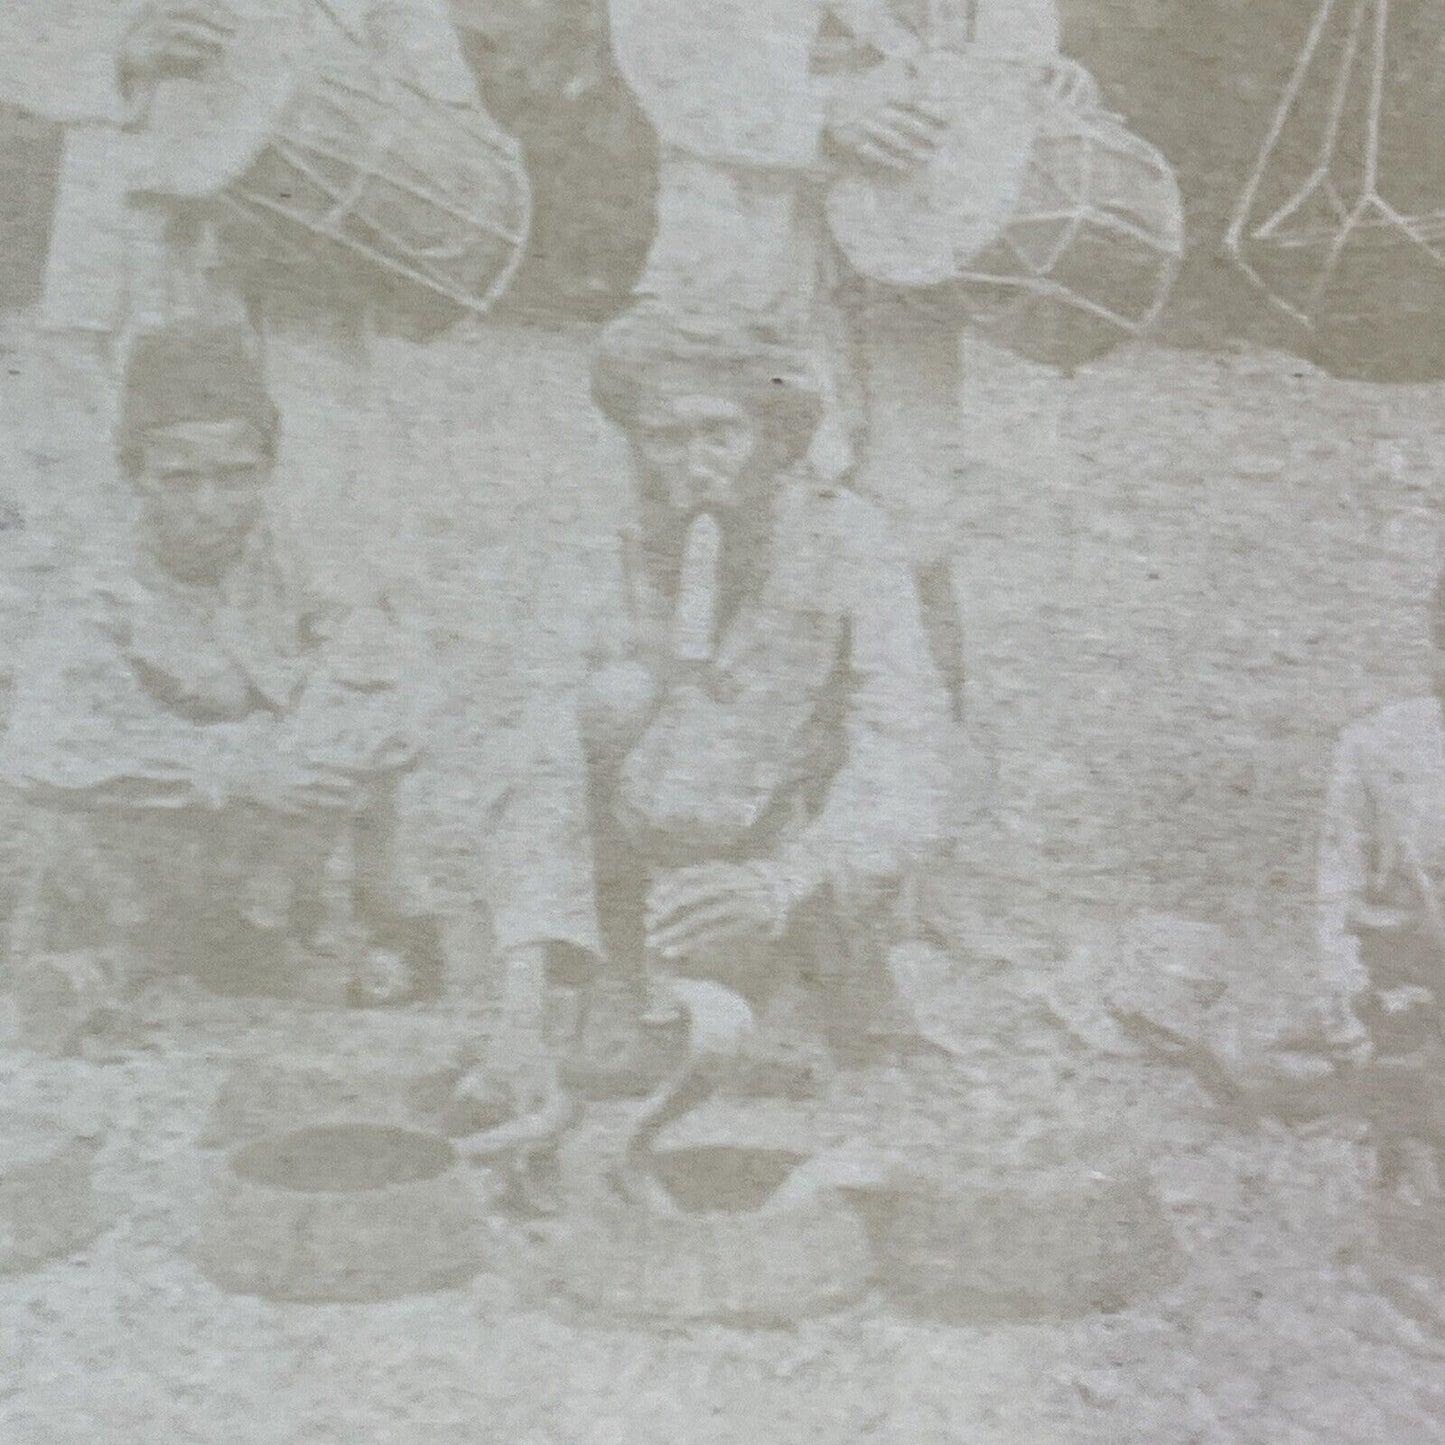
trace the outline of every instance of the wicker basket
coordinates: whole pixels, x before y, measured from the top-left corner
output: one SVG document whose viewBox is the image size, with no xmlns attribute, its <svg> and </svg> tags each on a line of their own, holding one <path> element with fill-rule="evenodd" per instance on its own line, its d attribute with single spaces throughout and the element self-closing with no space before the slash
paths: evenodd
<svg viewBox="0 0 1445 1445">
<path fill-rule="evenodd" d="M 441 1136 L 381 1125 L 339 1124 L 315 1126 L 258 1140 L 228 1153 L 218 1167 L 195 1253 L 197 1264 L 212 1281 L 228 1291 L 287 1301 L 364 1303 L 460 1285 L 480 1270 L 484 1256 L 485 1199 L 480 1185 L 460 1169 L 454 1147 Z"/>
<path fill-rule="evenodd" d="M 1014 1173 L 983 1164 L 973 1173 L 952 1173 L 942 1168 L 895 1176 L 888 1187 L 863 1189 L 855 1195 L 876 1251 L 880 1282 L 894 1304 L 909 1315 L 961 1324 L 982 1324 L 1071 1317 L 1118 1309 L 1174 1278 L 1176 1259 L 1174 1240 L 1147 1177 L 1136 1174 L 1107 1175 L 1078 1166 Z"/>
<path fill-rule="evenodd" d="M 827 1157 L 819 1154 L 807 1120 L 779 1124 L 790 1108 L 779 1101 L 746 1101 L 706 1106 L 657 1140 L 644 1176 L 582 1179 L 573 1194 L 574 1216 L 558 1245 L 556 1262 L 564 1293 L 587 1312 L 610 1321 L 718 1322 L 756 1326 L 784 1326 L 843 1308 L 865 1294 L 874 1270 L 864 1225 L 832 1182 Z"/>
</svg>

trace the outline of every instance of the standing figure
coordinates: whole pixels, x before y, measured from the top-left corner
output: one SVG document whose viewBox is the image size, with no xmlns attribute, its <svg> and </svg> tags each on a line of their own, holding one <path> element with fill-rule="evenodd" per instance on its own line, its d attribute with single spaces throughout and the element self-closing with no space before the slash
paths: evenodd
<svg viewBox="0 0 1445 1445">
<path fill-rule="evenodd" d="M 827 1059 L 858 1063 L 900 1035 L 886 962 L 904 873 L 943 842 L 949 809 L 948 701 L 925 641 L 911 575 L 879 511 L 838 483 L 822 480 L 804 460 L 823 406 L 807 357 L 785 333 L 734 317 L 684 317 L 647 303 L 608 327 L 593 358 L 597 404 L 626 435 L 635 461 L 637 519 L 621 539 L 619 627 L 597 637 L 580 713 L 588 763 L 604 972 L 593 988 L 579 1056 L 591 1086 L 626 1087 L 640 1083 L 637 1050 L 649 979 L 672 973 L 710 978 L 742 994 L 760 1018 L 754 1082 L 768 1091 L 809 1086 Z"/>
<path fill-rule="evenodd" d="M 976 42 L 1004 51 L 1053 56 L 1059 33 L 1053 0 L 1004 5 L 956 0 L 731 0 L 687 16 L 662 0 L 611 0 L 613 44 L 621 69 L 659 133 L 660 163 L 657 234 L 638 292 L 679 306 L 734 306 L 787 317 L 808 331 L 823 364 L 829 405 L 813 451 L 818 465 L 879 502 L 907 548 L 924 604 L 924 628 L 958 720 L 963 709 L 962 620 L 953 577 L 952 497 L 956 484 L 961 376 L 959 319 L 930 297 L 879 289 L 851 273 L 829 238 L 825 215 L 826 190 L 835 176 L 856 172 L 906 173 L 924 166 L 945 138 L 956 106 L 939 104 L 911 63 L 929 48 Z"/>
<path fill-rule="evenodd" d="M 412 376 L 431 362 L 382 266 L 338 264 L 331 228 L 431 260 L 471 259 L 477 207 L 459 206 L 452 246 L 436 245 L 435 226 L 454 187 L 474 199 L 476 174 L 493 160 L 506 165 L 505 140 L 483 159 L 456 154 L 447 137 L 500 136 L 485 113 L 440 0 L 83 0 L 90 14 L 58 29 L 86 37 L 61 119 L 65 129 L 43 296 L 37 314 L 34 416 L 43 439 L 32 443 L 58 475 L 52 492 L 88 516 L 120 494 L 108 454 L 119 364 L 127 334 L 187 316 L 248 320 L 262 334 L 269 384 L 289 419 L 277 462 L 288 509 L 324 512 L 330 546 L 311 548 L 318 583 L 360 602 L 413 573 L 415 530 L 407 496 L 421 426 L 404 407 L 389 407 L 394 376 Z M 236 183 L 258 174 L 285 215 L 271 232 L 235 204 Z M 68 554 L 87 551 L 91 529 L 72 525 Z M 430 323 L 433 295 L 412 287 Z M 519 219 L 499 204 L 499 232 Z M 286 172 L 297 156 L 312 181 Z M 500 186 L 510 205 L 524 185 Z M 295 216 L 315 222 L 309 235 Z"/>
<path fill-rule="evenodd" d="M 644 261 L 654 223 L 657 150 L 655 137 L 636 100 L 618 75 L 608 38 L 608 0 L 452 0 L 449 8 L 489 109 L 523 146 L 532 192 L 532 228 L 525 258 L 501 307 L 508 315 L 563 323 L 570 319 L 604 321 L 626 304 Z"/>
<path fill-rule="evenodd" d="M 24 803 L 32 829 L 31 856 L 11 927 L 9 965 L 20 974 L 67 957 L 104 957 L 121 995 L 149 974 L 198 974 L 225 990 L 322 991 L 335 1002 L 395 1002 L 437 985 L 440 960 L 434 926 L 399 897 L 392 857 L 398 784 L 418 756 L 427 708 L 415 675 L 417 644 L 380 608 L 347 612 L 318 601 L 288 563 L 265 514 L 279 431 L 278 417 L 245 332 L 191 325 L 139 337 L 127 364 L 120 410 L 117 461 L 136 492 L 133 543 L 50 620 L 18 667 L 13 710 L 0 754 L 0 778 Z"/>
<path fill-rule="evenodd" d="M 357 231 L 346 194 L 383 208 L 361 217 L 384 247 L 391 237 L 430 240 L 427 197 L 452 166 L 464 174 L 471 159 L 437 150 L 453 137 L 444 125 L 416 137 L 366 134 L 374 107 L 401 93 L 439 114 L 484 114 L 443 0 L 229 0 L 197 6 L 193 0 L 143 0 L 116 57 L 128 162 L 126 209 L 135 235 L 127 322 L 224 307 L 247 315 L 263 336 L 268 378 L 289 421 L 278 463 L 297 511 L 315 507 L 328 515 L 331 545 L 312 558 L 321 584 L 357 602 L 375 588 L 398 590 L 415 563 L 415 525 L 406 493 L 413 456 L 427 447 L 414 420 L 388 404 L 395 379 L 430 366 L 429 349 L 374 267 L 337 267 L 325 233 L 328 225 Z M 269 200 L 315 210 L 313 233 L 295 225 L 272 245 L 263 227 L 229 228 L 218 243 L 216 223 L 228 214 L 217 198 L 276 139 L 297 146 L 313 181 L 299 172 Z M 337 89 L 318 91 L 296 137 L 284 133 L 295 97 L 308 98 L 316 57 L 355 55 L 354 98 Z"/>
<path fill-rule="evenodd" d="M 1406 1184 L 1431 1196 L 1445 1198 L 1445 1110 L 1439 1102 L 1439 1080 L 1445 1064 L 1445 903 L 1441 892 L 1445 866 L 1445 584 L 1443 577 L 1431 602 L 1432 668 L 1429 694 L 1384 708 L 1344 731 L 1335 754 L 1322 839 L 1318 886 L 1318 943 L 1325 976 L 1327 1037 L 1338 1054 L 1370 1061 L 1372 1109 L 1383 1184 Z"/>
</svg>

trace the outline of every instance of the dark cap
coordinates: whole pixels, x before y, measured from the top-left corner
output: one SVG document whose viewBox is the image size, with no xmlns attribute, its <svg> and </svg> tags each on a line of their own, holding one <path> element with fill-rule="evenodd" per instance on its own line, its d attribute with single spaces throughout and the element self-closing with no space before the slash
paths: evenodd
<svg viewBox="0 0 1445 1445">
<path fill-rule="evenodd" d="M 133 344 L 126 362 L 116 439 L 118 460 L 129 477 L 139 474 L 146 435 L 173 426 L 198 422 L 243 421 L 253 424 L 263 440 L 268 458 L 274 458 L 279 426 L 278 413 L 267 388 L 263 367 L 252 335 L 242 327 L 185 322 L 140 335 Z"/>
</svg>

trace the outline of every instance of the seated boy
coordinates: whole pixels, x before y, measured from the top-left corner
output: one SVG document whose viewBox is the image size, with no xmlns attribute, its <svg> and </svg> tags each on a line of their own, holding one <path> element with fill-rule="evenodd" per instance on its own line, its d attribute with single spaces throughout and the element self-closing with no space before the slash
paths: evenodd
<svg viewBox="0 0 1445 1445">
<path fill-rule="evenodd" d="M 117 457 L 138 498 L 134 535 L 106 576 L 89 578 L 19 663 L 10 726 L 0 751 L 0 778 L 23 802 L 32 832 L 25 882 L 11 925 L 11 970 L 67 956 L 104 956 L 123 986 L 155 972 L 192 974 L 225 991 L 317 992 L 338 1002 L 393 1002 L 417 993 L 438 964 L 435 930 L 397 907 L 391 858 L 398 783 L 417 756 L 419 693 L 402 671 L 413 657 L 384 604 L 343 614 L 309 599 L 283 563 L 265 515 L 279 422 L 246 332 L 195 324 L 142 336 L 131 351 L 122 386 Z"/>
</svg>

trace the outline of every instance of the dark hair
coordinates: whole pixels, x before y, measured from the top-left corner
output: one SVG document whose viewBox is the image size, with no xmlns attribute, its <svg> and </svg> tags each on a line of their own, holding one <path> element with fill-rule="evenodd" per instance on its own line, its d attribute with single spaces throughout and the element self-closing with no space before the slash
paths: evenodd
<svg viewBox="0 0 1445 1445">
<path fill-rule="evenodd" d="M 774 326 L 744 317 L 676 312 L 658 302 L 642 302 L 609 325 L 599 339 L 592 356 L 592 393 L 599 410 L 623 429 L 635 424 L 646 392 L 665 383 L 695 386 L 699 393 L 733 400 L 758 418 L 779 467 L 789 465 L 805 453 L 822 418 L 822 395 L 804 347 Z"/>
<path fill-rule="evenodd" d="M 116 437 L 117 458 L 126 475 L 134 480 L 142 467 L 144 440 L 151 432 L 186 423 L 242 420 L 251 423 L 260 432 L 268 461 L 274 459 L 280 423 L 252 337 L 242 327 L 184 323 L 141 335 L 133 344 L 126 362 Z"/>
</svg>

